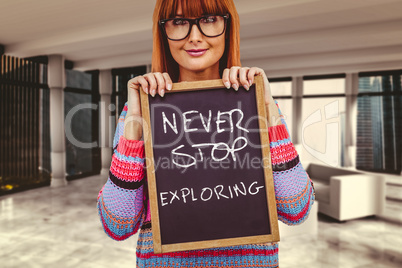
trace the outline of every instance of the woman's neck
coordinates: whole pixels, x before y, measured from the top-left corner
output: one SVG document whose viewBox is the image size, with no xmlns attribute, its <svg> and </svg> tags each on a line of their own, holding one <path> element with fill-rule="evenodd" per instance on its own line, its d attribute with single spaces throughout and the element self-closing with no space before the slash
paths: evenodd
<svg viewBox="0 0 402 268">
<path fill-rule="evenodd" d="M 218 65 L 201 71 L 193 71 L 182 68 L 180 68 L 179 81 L 179 82 L 183 82 L 185 81 L 189 82 L 194 81 L 200 81 L 205 80 L 220 79 L 221 77 L 219 71 L 219 63 Z"/>
</svg>

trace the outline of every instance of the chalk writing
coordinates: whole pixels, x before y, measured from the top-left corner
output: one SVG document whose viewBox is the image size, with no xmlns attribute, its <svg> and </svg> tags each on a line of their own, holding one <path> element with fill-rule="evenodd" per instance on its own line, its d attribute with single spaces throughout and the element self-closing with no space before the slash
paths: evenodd
<svg viewBox="0 0 402 268">
<path fill-rule="evenodd" d="M 256 180 L 247 186 L 243 181 L 238 184 L 223 186 L 225 185 L 217 185 L 213 188 L 209 187 L 205 187 L 198 191 L 193 188 L 184 187 L 179 190 L 160 192 L 161 205 L 164 206 L 170 205 L 175 202 L 184 202 L 182 203 L 194 202 L 200 199 L 205 202 L 212 200 L 229 199 L 237 198 L 242 196 L 253 195 L 257 195 L 264 186 L 259 184 Z"/>
<path fill-rule="evenodd" d="M 201 150 L 206 147 L 211 147 L 211 156 L 214 161 L 223 161 L 230 155 L 233 161 L 236 161 L 236 157 L 235 153 L 243 149 L 247 146 L 248 142 L 246 138 L 241 136 L 236 138 L 231 145 L 223 142 L 213 143 L 206 143 L 192 144 L 191 147 L 197 149 L 202 162 L 205 153 Z M 240 125 L 244 117 L 243 111 L 239 109 L 233 109 L 228 111 L 217 111 L 215 123 L 216 125 L 217 133 L 221 133 L 227 131 L 233 133 L 235 127 L 239 130 L 247 133 L 250 131 Z M 208 117 L 204 117 L 202 113 L 196 110 L 190 110 L 183 113 L 182 114 L 183 131 L 186 133 L 204 131 L 208 133 L 211 131 L 212 111 L 208 109 Z M 194 156 L 183 152 L 184 145 L 179 145 L 172 150 L 171 154 L 173 157 L 173 162 L 177 167 L 186 168 L 196 165 L 198 159 Z M 177 122 L 175 113 L 172 113 L 171 120 L 170 122 L 165 113 L 166 112 L 162 112 L 162 120 L 164 133 L 166 134 L 168 130 L 168 126 L 175 134 L 178 134 Z M 195 127 L 191 128 L 190 127 L 191 122 L 199 117 L 200 120 L 204 129 L 202 130 Z M 238 120 L 234 123 L 234 113 L 239 115 Z M 183 163 L 179 163 L 174 157 L 180 157 Z M 216 152 L 224 152 L 224 156 L 218 156 Z M 229 128 L 222 128 L 225 124 L 229 125 Z"/>
<path fill-rule="evenodd" d="M 238 108 L 223 112 L 219 111 L 217 113 L 215 123 L 217 127 L 217 132 L 221 133 L 225 131 L 225 129 L 221 128 L 222 124 L 228 123 L 230 127 L 230 132 L 234 132 L 234 126 L 238 129 L 248 133 L 249 131 L 240 125 L 244 117 L 244 113 Z M 201 112 L 194 110 L 190 110 L 182 113 L 183 121 L 183 132 L 191 132 L 199 131 L 199 128 L 189 128 L 190 123 L 198 117 L 195 114 L 197 114 L 201 121 L 205 131 L 208 133 L 211 131 L 212 111 L 210 109 L 208 112 L 208 118 L 203 116 Z M 167 124 L 177 135 L 178 133 L 176 115 L 175 113 L 172 113 L 172 122 L 168 120 L 165 112 L 162 112 L 163 124 L 164 133 L 167 134 Z M 233 114 L 239 114 L 239 118 L 235 124 L 233 121 Z M 225 115 L 229 115 L 229 119 L 225 118 Z M 191 113 L 194 116 L 190 117 Z"/>
</svg>

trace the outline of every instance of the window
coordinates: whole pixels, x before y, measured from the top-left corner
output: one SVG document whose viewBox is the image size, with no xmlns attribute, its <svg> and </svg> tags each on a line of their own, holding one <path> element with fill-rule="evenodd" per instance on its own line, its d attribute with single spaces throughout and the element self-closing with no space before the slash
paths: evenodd
<svg viewBox="0 0 402 268">
<path fill-rule="evenodd" d="M 112 70 L 113 82 L 113 92 L 111 98 L 111 104 L 115 104 L 116 110 L 111 114 L 116 117 L 116 122 L 118 122 L 118 118 L 120 115 L 127 100 L 127 84 L 130 79 L 135 77 L 139 75 L 142 75 L 146 73 L 146 65 L 143 66 L 126 68 L 114 69 Z"/>
<path fill-rule="evenodd" d="M 293 134 L 292 133 L 293 125 L 293 115 L 292 117 L 293 109 L 293 100 L 289 98 L 279 98 L 281 99 L 276 99 L 281 112 L 284 118 L 289 131 L 289 135 Z"/>
<path fill-rule="evenodd" d="M 343 131 L 345 124 L 345 97 L 319 97 L 315 98 L 303 98 L 302 105 L 302 122 L 301 126 L 302 136 L 302 151 L 303 161 L 312 162 L 316 162 L 318 161 L 331 166 L 342 166 L 344 163 L 343 157 L 344 153 L 344 131 Z"/>
<path fill-rule="evenodd" d="M 84 72 L 66 69 L 66 87 L 64 91 L 64 106 L 65 120 L 66 142 L 66 171 L 67 179 L 70 180 L 87 176 L 94 174 L 99 174 L 101 166 L 100 159 L 98 120 L 98 101 L 99 103 L 98 71 Z"/>
<path fill-rule="evenodd" d="M 401 81 L 402 69 L 401 71 L 366 73 L 359 73 L 359 83 L 357 127 L 357 131 L 356 168 L 358 169 L 378 172 L 393 173 L 397 174 L 401 173 L 401 160 L 402 118 L 402 98 Z"/>
<path fill-rule="evenodd" d="M 328 76 L 330 77 L 324 79 L 322 78 L 316 79 L 313 77 L 304 77 L 304 92 L 303 92 L 305 96 L 310 95 L 323 95 L 344 94 L 345 92 L 345 76 L 340 77 L 336 76 L 335 77 L 331 76 Z"/>
<path fill-rule="evenodd" d="M 292 93 L 292 78 L 290 77 L 286 77 L 282 78 L 270 78 L 269 81 L 271 90 L 271 94 L 275 97 L 273 98 L 278 98 L 291 97 Z"/>
<path fill-rule="evenodd" d="M 66 69 L 66 86 L 69 88 L 73 88 L 86 90 L 91 91 L 92 89 L 92 74 L 79 71 Z"/>
<path fill-rule="evenodd" d="M 50 132 L 50 115 L 49 111 L 50 105 L 50 94 L 47 82 L 47 57 L 37 57 L 28 59 L 18 58 L 7 55 L 0 55 L 0 196 L 6 194 L 50 184 L 51 171 Z"/>
<path fill-rule="evenodd" d="M 319 162 L 333 166 L 344 166 L 344 138 L 345 116 L 345 75 L 341 74 L 339 75 L 303 77 L 303 83 L 302 116 L 301 130 L 302 155 L 303 161 L 312 162 Z"/>
<path fill-rule="evenodd" d="M 290 136 L 292 132 L 293 118 L 292 116 L 293 110 L 292 89 L 292 77 L 285 77 L 283 78 L 270 78 L 269 81 L 272 95 L 277 102 L 286 122 Z"/>
</svg>

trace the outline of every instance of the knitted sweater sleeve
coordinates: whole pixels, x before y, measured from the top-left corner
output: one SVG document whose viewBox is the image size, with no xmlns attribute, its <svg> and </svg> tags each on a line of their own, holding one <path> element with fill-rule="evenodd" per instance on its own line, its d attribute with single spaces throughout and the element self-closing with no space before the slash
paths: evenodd
<svg viewBox="0 0 402 268">
<path fill-rule="evenodd" d="M 144 146 L 143 141 L 127 140 L 123 137 L 124 121 L 127 109 L 127 103 L 119 119 L 113 143 L 114 152 L 107 182 L 103 187 L 99 193 L 97 201 L 98 212 L 105 232 L 112 238 L 116 240 L 123 240 L 136 233 L 143 222 L 145 217 L 144 182 Z"/>
<path fill-rule="evenodd" d="M 289 225 L 294 225 L 303 222 L 307 217 L 315 198 L 313 185 L 308 175 L 302 166 L 300 162 L 298 154 L 293 144 L 290 139 L 289 133 L 281 111 L 279 110 L 282 124 L 270 127 L 269 131 L 271 154 L 275 192 L 278 216 L 279 220 Z"/>
</svg>

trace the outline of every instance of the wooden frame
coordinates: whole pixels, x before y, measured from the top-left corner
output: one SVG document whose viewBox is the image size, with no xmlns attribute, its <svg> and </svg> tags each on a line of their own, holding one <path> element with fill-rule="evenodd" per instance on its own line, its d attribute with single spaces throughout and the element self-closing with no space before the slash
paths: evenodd
<svg viewBox="0 0 402 268">
<path fill-rule="evenodd" d="M 146 155 L 147 174 L 150 203 L 153 236 L 154 252 L 155 254 L 178 251 L 202 249 L 216 247 L 224 247 L 245 244 L 252 244 L 279 241 L 279 234 L 277 214 L 270 151 L 269 146 L 262 146 L 262 152 L 264 167 L 265 186 L 269 213 L 268 212 L 271 234 L 254 236 L 232 238 L 171 244 L 166 245 L 162 245 L 161 241 L 160 222 L 158 206 L 158 198 L 156 186 L 156 176 L 155 172 L 152 134 L 149 128 L 144 128 L 145 151 Z M 269 144 L 268 129 L 268 121 L 263 119 L 268 118 L 264 100 L 263 78 L 260 75 L 255 77 L 257 111 L 259 116 L 258 124 L 259 124 L 261 144 Z M 166 91 L 166 94 L 173 94 L 177 92 L 203 90 L 225 88 L 221 79 L 197 82 L 188 82 L 174 83 L 171 91 Z M 151 126 L 151 122 L 148 95 L 141 90 L 141 103 L 143 119 L 148 126 Z"/>
</svg>

